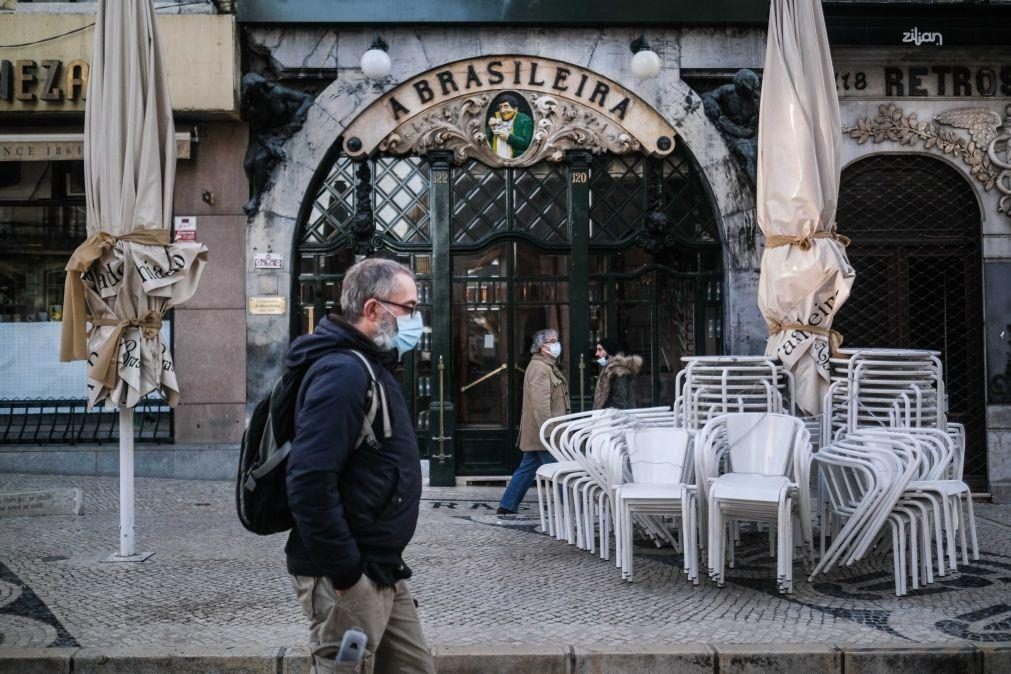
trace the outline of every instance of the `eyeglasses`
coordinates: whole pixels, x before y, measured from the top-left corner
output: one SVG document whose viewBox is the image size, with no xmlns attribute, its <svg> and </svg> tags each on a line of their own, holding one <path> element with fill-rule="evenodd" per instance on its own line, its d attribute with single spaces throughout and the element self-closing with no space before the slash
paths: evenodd
<svg viewBox="0 0 1011 674">
<path fill-rule="evenodd" d="M 406 305 L 379 298 L 376 298 L 379 302 L 397 307 L 409 312 L 409 316 L 413 319 L 420 315 L 420 308 L 416 305 Z"/>
</svg>

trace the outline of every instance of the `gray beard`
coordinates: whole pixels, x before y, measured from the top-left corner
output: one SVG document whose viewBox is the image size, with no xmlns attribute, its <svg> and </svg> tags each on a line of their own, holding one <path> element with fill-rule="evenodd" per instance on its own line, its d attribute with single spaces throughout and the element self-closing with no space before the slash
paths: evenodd
<svg viewBox="0 0 1011 674">
<path fill-rule="evenodd" d="M 396 323 L 392 327 L 388 326 L 390 317 L 386 316 L 381 323 L 377 332 L 373 337 L 373 341 L 380 350 L 385 351 L 393 349 L 395 344 L 396 328 Z"/>
</svg>

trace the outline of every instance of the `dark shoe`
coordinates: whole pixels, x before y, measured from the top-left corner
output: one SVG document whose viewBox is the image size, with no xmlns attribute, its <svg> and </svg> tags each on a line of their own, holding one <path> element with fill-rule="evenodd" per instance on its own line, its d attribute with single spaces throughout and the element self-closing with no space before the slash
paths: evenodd
<svg viewBox="0 0 1011 674">
<path fill-rule="evenodd" d="M 514 511 L 511 511 L 507 509 L 500 507 L 499 507 L 496 512 L 497 515 L 513 515 L 518 514 Z"/>
</svg>

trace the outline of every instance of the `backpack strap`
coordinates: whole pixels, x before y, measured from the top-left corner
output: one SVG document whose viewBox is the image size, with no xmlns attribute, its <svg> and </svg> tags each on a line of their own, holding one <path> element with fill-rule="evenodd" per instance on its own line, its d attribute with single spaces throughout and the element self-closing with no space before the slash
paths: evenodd
<svg viewBox="0 0 1011 674">
<path fill-rule="evenodd" d="M 384 440 L 390 438 L 392 434 L 389 409 L 384 387 L 377 377 L 369 360 L 361 353 L 354 349 L 348 349 L 363 363 L 370 377 L 370 386 L 367 398 L 367 408 L 361 431 L 354 445 L 355 450 L 365 442 L 376 451 L 381 445 L 377 439 L 373 426 L 380 409 L 382 413 L 382 423 Z"/>
</svg>

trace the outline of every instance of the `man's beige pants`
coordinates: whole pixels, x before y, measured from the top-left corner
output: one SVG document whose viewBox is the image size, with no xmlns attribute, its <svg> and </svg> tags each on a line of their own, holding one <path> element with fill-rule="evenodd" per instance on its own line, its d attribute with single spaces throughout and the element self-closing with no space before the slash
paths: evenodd
<svg viewBox="0 0 1011 674">
<path fill-rule="evenodd" d="M 291 576 L 297 597 L 310 623 L 310 642 L 314 663 L 313 674 L 329 674 L 334 671 L 334 659 L 338 651 L 345 631 L 353 627 L 360 629 L 367 635 L 366 656 L 361 671 L 381 673 L 408 672 L 435 673 L 433 662 L 423 634 L 413 598 L 405 581 L 398 581 L 394 588 L 381 587 L 363 574 L 357 583 L 338 594 L 329 577 Z"/>
</svg>

